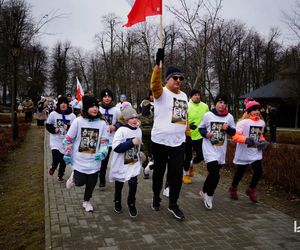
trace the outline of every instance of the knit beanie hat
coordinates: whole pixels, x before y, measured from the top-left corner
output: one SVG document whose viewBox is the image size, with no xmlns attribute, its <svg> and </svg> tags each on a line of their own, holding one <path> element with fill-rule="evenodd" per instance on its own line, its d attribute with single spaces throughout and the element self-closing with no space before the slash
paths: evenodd
<svg viewBox="0 0 300 250">
<path fill-rule="evenodd" d="M 124 108 L 121 113 L 125 121 L 128 121 L 129 119 L 138 117 L 137 112 L 130 106 L 128 106 Z"/>
<path fill-rule="evenodd" d="M 183 74 L 181 70 L 176 66 L 174 65 L 170 65 L 165 72 L 165 82 L 171 77 L 174 75 L 178 75 L 183 76 Z"/>
<path fill-rule="evenodd" d="M 132 109 L 132 106 L 130 102 L 124 101 L 121 105 L 120 109 L 121 111 L 127 107 L 131 107 Z"/>
<path fill-rule="evenodd" d="M 249 113 L 254 110 L 259 109 L 260 111 L 260 107 L 261 108 L 259 103 L 256 101 L 255 100 L 247 102 L 246 106 L 246 110 L 248 114 Z"/>
<path fill-rule="evenodd" d="M 68 101 L 67 97 L 63 96 L 60 96 L 58 99 L 58 105 L 62 104 L 63 103 L 69 104 L 69 99 Z"/>
<path fill-rule="evenodd" d="M 109 89 L 105 89 L 101 91 L 100 96 L 100 100 L 102 101 L 105 96 L 110 96 L 112 99 L 113 101 L 113 92 Z"/>
<path fill-rule="evenodd" d="M 86 95 L 84 95 L 82 99 L 82 101 L 83 111 L 88 112 L 88 109 L 94 106 L 98 107 L 99 109 L 99 104 L 96 98 L 92 96 Z"/>
<path fill-rule="evenodd" d="M 192 95 L 199 94 L 200 96 L 200 90 L 193 88 L 190 92 L 190 97 L 194 96 Z"/>
<path fill-rule="evenodd" d="M 214 102 L 214 104 L 215 106 L 218 101 L 223 101 L 226 105 L 228 101 L 228 100 L 227 96 L 223 94 L 218 94 L 215 99 Z"/>
</svg>

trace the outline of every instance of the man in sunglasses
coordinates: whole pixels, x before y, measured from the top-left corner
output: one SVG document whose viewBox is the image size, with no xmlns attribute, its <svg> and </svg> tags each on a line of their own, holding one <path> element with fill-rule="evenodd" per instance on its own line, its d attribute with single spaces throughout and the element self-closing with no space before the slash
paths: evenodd
<svg viewBox="0 0 300 250">
<path fill-rule="evenodd" d="M 153 182 L 152 186 L 153 192 L 152 209 L 156 211 L 160 210 L 160 194 L 162 187 L 164 174 L 167 166 L 168 168 L 168 182 L 170 187 L 169 198 L 169 205 L 168 209 L 174 217 L 180 220 L 184 219 L 184 214 L 178 207 L 177 203 L 182 185 L 183 168 L 185 147 L 184 143 L 186 138 L 187 122 L 188 99 L 186 94 L 180 90 L 182 82 L 184 79 L 182 72 L 177 66 L 169 66 L 166 71 L 164 77 L 165 86 L 163 87 L 161 80 L 162 72 L 160 65 L 164 58 L 164 50 L 159 48 L 156 57 L 156 64 L 153 70 L 151 81 L 151 88 L 154 98 L 154 124 L 151 132 L 152 150 L 154 161 Z"/>
</svg>

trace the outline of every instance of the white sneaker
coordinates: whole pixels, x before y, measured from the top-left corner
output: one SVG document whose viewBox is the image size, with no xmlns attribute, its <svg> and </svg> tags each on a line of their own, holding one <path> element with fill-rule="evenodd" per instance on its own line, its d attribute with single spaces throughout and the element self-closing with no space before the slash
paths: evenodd
<svg viewBox="0 0 300 250">
<path fill-rule="evenodd" d="M 75 186 L 74 177 L 74 172 L 73 170 L 69 178 L 66 183 L 66 188 L 69 189 Z"/>
<path fill-rule="evenodd" d="M 149 175 L 151 172 L 150 166 L 151 166 L 155 163 L 153 161 L 149 161 L 147 165 L 144 170 L 144 174 L 147 175 Z"/>
<path fill-rule="evenodd" d="M 163 192 L 163 195 L 167 197 L 169 197 L 169 187 L 166 187 Z"/>
<path fill-rule="evenodd" d="M 204 204 L 207 209 L 211 210 L 213 206 L 212 204 L 213 196 L 208 196 L 206 192 L 205 194 L 202 190 L 199 192 L 200 195 L 203 200 Z"/>
<path fill-rule="evenodd" d="M 91 201 L 84 201 L 82 204 L 83 208 L 85 208 L 85 211 L 88 212 L 93 212 L 93 207 L 90 202 Z"/>
</svg>

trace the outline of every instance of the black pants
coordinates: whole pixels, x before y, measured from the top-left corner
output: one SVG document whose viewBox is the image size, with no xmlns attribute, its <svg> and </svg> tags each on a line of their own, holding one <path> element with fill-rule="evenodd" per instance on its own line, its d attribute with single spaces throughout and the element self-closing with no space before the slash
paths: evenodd
<svg viewBox="0 0 300 250">
<path fill-rule="evenodd" d="M 262 175 L 262 167 L 261 160 L 257 160 L 259 161 L 256 161 L 251 164 L 250 164 L 253 170 L 253 175 L 249 186 L 251 189 L 255 189 Z M 245 172 L 248 165 L 237 165 L 237 169 L 235 175 L 233 179 L 232 184 L 233 187 L 237 187 L 239 183 L 244 175 Z"/>
<path fill-rule="evenodd" d="M 107 167 L 109 159 L 110 154 L 112 149 L 112 147 L 109 147 L 107 156 L 106 157 L 104 160 L 102 160 L 101 164 L 101 168 L 99 172 L 99 182 L 105 184 L 106 182 L 106 175 Z"/>
<path fill-rule="evenodd" d="M 82 173 L 76 170 L 74 170 L 74 181 L 76 186 L 81 186 L 85 185 L 84 200 L 84 201 L 88 201 L 91 199 L 92 195 L 93 192 L 97 182 L 98 176 L 98 172 L 92 174 L 88 174 Z"/>
<path fill-rule="evenodd" d="M 129 207 L 130 206 L 135 205 L 136 198 L 137 184 L 138 184 L 137 180 L 137 176 L 133 177 L 128 181 L 129 191 L 127 199 L 127 203 Z M 122 196 L 122 191 L 124 184 L 124 182 L 115 181 L 115 193 L 114 202 L 120 202 L 121 204 Z"/>
<path fill-rule="evenodd" d="M 190 166 L 190 161 L 192 160 L 193 150 L 194 149 L 196 153 L 196 157 L 193 159 L 193 163 L 196 164 L 197 164 L 204 160 L 203 159 L 202 144 L 203 139 L 198 139 L 200 140 L 192 140 L 191 143 L 186 143 L 185 146 L 185 151 L 184 170 L 187 171 L 188 171 Z"/>
<path fill-rule="evenodd" d="M 32 111 L 25 111 L 25 121 L 26 123 L 30 122 L 31 124 L 32 120 Z"/>
<path fill-rule="evenodd" d="M 54 149 L 50 151 L 52 151 L 52 167 L 56 169 L 59 165 L 58 176 L 59 177 L 63 177 L 65 172 L 66 164 L 64 160 L 63 159 L 64 154 L 60 153 L 59 150 L 55 149 Z"/>
<path fill-rule="evenodd" d="M 276 124 L 272 124 L 268 125 L 270 126 L 270 139 L 272 143 L 276 143 Z"/>
<path fill-rule="evenodd" d="M 208 175 L 204 183 L 203 188 L 203 192 L 212 197 L 218 184 L 220 179 L 220 173 L 219 173 L 222 166 L 218 164 L 218 161 L 213 161 L 206 164 L 207 165 Z"/>
<path fill-rule="evenodd" d="M 153 179 L 152 187 L 153 193 L 155 197 L 159 197 L 163 184 L 163 179 L 165 172 L 167 165 L 168 167 L 168 175 L 167 180 L 170 186 L 169 203 L 169 207 L 177 205 L 177 203 L 182 185 L 183 168 L 185 147 L 184 144 L 176 147 L 172 147 L 159 144 L 152 142 L 152 151 L 154 159 L 154 166 L 152 179 Z"/>
</svg>

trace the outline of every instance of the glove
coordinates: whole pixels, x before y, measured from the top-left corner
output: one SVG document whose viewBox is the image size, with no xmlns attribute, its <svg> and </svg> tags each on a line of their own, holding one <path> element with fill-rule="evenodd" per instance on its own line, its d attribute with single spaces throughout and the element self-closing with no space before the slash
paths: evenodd
<svg viewBox="0 0 300 250">
<path fill-rule="evenodd" d="M 186 143 L 192 143 L 192 140 L 190 136 L 186 136 Z"/>
<path fill-rule="evenodd" d="M 63 159 L 67 165 L 72 165 L 72 158 L 69 156 L 68 155 L 64 155 Z"/>
<path fill-rule="evenodd" d="M 146 155 L 142 152 L 140 152 L 139 155 L 142 163 L 144 163 L 147 159 Z"/>
<path fill-rule="evenodd" d="M 163 64 L 164 58 L 164 48 L 159 48 L 156 54 L 156 65 L 160 66 L 160 62 L 161 60 Z"/>
<path fill-rule="evenodd" d="M 140 137 L 136 137 L 132 139 L 133 144 L 136 145 L 141 145 L 142 143 L 142 141 Z"/>
<path fill-rule="evenodd" d="M 197 129 L 197 127 L 194 123 L 194 122 L 190 124 L 189 127 L 192 131 L 193 130 Z"/>
<path fill-rule="evenodd" d="M 270 142 L 264 141 L 260 141 L 262 142 L 258 142 L 257 147 L 258 150 L 262 150 L 263 151 L 268 147 L 269 143 Z"/>
<path fill-rule="evenodd" d="M 97 161 L 101 161 L 105 159 L 105 154 L 102 152 L 97 152 L 96 154 L 95 152 L 94 159 Z"/>
<path fill-rule="evenodd" d="M 246 143 L 248 147 L 251 147 L 255 145 L 255 141 L 254 138 L 250 137 L 247 137 L 245 143 L 245 145 Z"/>
</svg>

